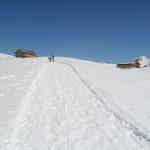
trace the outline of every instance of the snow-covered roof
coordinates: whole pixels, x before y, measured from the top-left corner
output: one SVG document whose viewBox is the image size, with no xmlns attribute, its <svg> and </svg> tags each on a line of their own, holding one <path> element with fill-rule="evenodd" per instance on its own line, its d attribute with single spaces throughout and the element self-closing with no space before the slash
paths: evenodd
<svg viewBox="0 0 150 150">
<path fill-rule="evenodd" d="M 139 57 L 135 59 L 134 60 L 134 61 L 139 63 L 141 67 L 149 67 L 150 65 L 150 61 L 146 56 L 142 56 L 140 57 Z"/>
</svg>

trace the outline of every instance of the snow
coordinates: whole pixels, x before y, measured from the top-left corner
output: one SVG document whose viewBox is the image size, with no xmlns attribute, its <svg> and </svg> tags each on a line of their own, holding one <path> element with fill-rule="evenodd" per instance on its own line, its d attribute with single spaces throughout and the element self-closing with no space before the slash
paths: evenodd
<svg viewBox="0 0 150 150">
<path fill-rule="evenodd" d="M 50 63 L 47 58 L 22 59 L 18 58 L 9 58 L 6 60 L 0 61 L 0 69 L 1 67 L 0 77 L 0 150 L 50 150 L 48 149 L 57 150 L 122 150 L 150 150 L 150 137 L 149 133 L 150 127 L 150 117 L 149 102 L 150 96 L 149 92 L 150 78 L 150 68 L 145 68 L 129 70 L 122 70 L 117 68 L 112 64 L 103 64 L 70 58 L 57 57 L 55 63 Z"/>
<path fill-rule="evenodd" d="M 150 61 L 147 57 L 143 56 L 141 57 L 139 57 L 139 60 L 138 58 L 140 65 L 141 63 L 141 67 L 145 67 L 145 66 L 149 67 L 150 65 Z"/>
<path fill-rule="evenodd" d="M 140 65 L 140 67 L 150 67 L 150 61 L 146 56 L 143 56 L 139 57 L 133 60 L 133 62 L 138 62 Z"/>
<path fill-rule="evenodd" d="M 13 58 L 14 56 L 9 55 L 1 53 L 0 54 L 0 60 L 3 59 Z"/>
</svg>

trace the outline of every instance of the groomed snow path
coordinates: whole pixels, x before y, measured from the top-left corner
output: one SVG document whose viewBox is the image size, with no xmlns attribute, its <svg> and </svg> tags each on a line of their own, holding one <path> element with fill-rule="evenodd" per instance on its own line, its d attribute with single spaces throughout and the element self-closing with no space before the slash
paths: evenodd
<svg viewBox="0 0 150 150">
<path fill-rule="evenodd" d="M 150 146 L 148 141 L 142 137 L 135 134 L 132 129 L 128 128 L 115 118 L 113 113 L 110 112 L 105 108 L 103 103 L 98 100 L 96 96 L 91 89 L 87 87 L 75 71 L 70 65 L 58 63 L 46 63 L 40 70 L 37 76 L 34 80 L 29 92 L 23 101 L 20 108 L 19 113 L 15 121 L 14 128 L 10 140 L 8 138 L 7 147 L 5 143 L 0 149 L 11 150 L 150 150 Z"/>
</svg>

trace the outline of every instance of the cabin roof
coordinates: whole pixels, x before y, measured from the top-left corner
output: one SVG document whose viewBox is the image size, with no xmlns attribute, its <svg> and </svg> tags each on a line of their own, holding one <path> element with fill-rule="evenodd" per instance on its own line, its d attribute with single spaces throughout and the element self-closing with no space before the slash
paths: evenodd
<svg viewBox="0 0 150 150">
<path fill-rule="evenodd" d="M 141 64 L 137 62 L 129 62 L 127 63 L 120 63 L 116 65 L 128 65 L 137 64 Z"/>
<path fill-rule="evenodd" d="M 30 50 L 21 49 L 17 49 L 17 52 L 16 50 L 15 54 L 20 53 L 25 53 L 37 55 L 36 54 L 34 51 Z"/>
</svg>

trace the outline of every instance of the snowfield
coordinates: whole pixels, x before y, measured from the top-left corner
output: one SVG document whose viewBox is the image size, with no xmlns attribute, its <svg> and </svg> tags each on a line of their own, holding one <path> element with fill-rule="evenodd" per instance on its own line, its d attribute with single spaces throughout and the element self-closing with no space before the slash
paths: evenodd
<svg viewBox="0 0 150 150">
<path fill-rule="evenodd" d="M 50 63 L 47 58 L 24 59 L 9 57 L 0 59 L 0 144 L 0 150 L 150 150 L 150 95 L 149 91 L 150 83 L 150 67 L 138 69 L 124 70 L 116 68 L 114 64 L 105 64 L 69 58 L 58 57 L 54 63 Z"/>
</svg>

